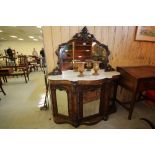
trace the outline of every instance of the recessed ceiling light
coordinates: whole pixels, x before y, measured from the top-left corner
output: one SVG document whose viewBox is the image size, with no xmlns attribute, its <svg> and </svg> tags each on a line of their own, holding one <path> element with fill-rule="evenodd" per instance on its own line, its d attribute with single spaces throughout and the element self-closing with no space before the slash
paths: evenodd
<svg viewBox="0 0 155 155">
<path fill-rule="evenodd" d="M 0 32 L 3 32 L 1 29 Z"/>
<path fill-rule="evenodd" d="M 31 36 L 28 36 L 28 37 L 33 39 L 35 37 Z"/>
<path fill-rule="evenodd" d="M 13 38 L 19 38 L 16 36 L 9 36 Z"/>
<path fill-rule="evenodd" d="M 33 39 L 34 41 L 38 41 L 38 39 Z"/>
<path fill-rule="evenodd" d="M 17 39 L 19 40 L 23 40 L 25 39 L 19 38 Z"/>
</svg>

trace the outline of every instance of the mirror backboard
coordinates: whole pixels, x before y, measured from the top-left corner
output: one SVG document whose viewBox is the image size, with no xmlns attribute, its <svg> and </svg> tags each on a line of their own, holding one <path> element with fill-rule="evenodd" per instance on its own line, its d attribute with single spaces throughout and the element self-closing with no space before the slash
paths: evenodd
<svg viewBox="0 0 155 155">
<path fill-rule="evenodd" d="M 93 34 L 90 34 L 85 26 L 80 33 L 76 33 L 71 40 L 70 40 L 66 43 L 61 44 L 57 50 L 56 53 L 58 57 L 58 63 L 57 69 L 56 69 L 51 73 L 54 75 L 62 74 L 61 73 L 62 69 L 63 70 L 73 69 L 73 62 L 76 61 L 80 61 L 84 62 L 88 60 L 96 61 L 100 61 L 100 68 L 103 69 L 108 70 L 107 68 L 109 67 L 108 62 L 109 62 L 108 57 L 110 53 L 108 48 L 109 47 L 105 45 L 96 40 L 96 39 Z M 112 69 L 111 66 L 110 69 Z"/>
</svg>

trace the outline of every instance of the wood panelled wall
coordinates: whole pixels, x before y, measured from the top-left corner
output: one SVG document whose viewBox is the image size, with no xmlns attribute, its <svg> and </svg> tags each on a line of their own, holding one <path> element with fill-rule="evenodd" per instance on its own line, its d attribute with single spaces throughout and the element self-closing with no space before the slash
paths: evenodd
<svg viewBox="0 0 155 155">
<path fill-rule="evenodd" d="M 149 42 L 139 41 L 135 41 L 136 27 L 134 26 L 88 26 L 88 31 L 93 34 L 96 38 L 98 40 L 102 43 L 107 44 L 111 52 L 110 56 L 109 57 L 110 63 L 114 68 L 118 66 L 123 66 L 146 65 L 155 65 L 155 43 Z M 84 26 L 53 26 L 51 27 L 43 27 L 44 46 L 45 48 L 47 64 L 48 68 L 48 72 L 52 71 L 52 69 L 56 66 L 57 60 L 57 56 L 55 55 L 55 51 L 58 47 L 59 44 L 66 42 L 70 39 L 72 38 L 75 33 L 80 32 L 83 27 Z"/>
</svg>

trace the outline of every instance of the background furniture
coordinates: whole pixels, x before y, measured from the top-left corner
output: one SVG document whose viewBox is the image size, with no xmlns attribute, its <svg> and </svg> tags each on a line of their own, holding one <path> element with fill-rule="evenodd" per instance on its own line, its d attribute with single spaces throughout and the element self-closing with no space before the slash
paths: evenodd
<svg viewBox="0 0 155 155">
<path fill-rule="evenodd" d="M 23 55 L 19 55 L 16 59 L 17 60 L 12 62 L 14 63 L 8 63 L 1 65 L 1 71 L 0 76 L 2 76 L 5 83 L 6 81 L 7 83 L 7 76 L 16 76 L 16 77 L 20 76 L 24 76 L 26 84 L 29 79 L 29 73 L 28 64 L 27 57 Z M 7 62 L 8 57 L 3 57 L 4 62 Z"/>
<path fill-rule="evenodd" d="M 29 55 L 28 58 L 28 62 L 30 71 L 31 73 L 33 68 L 34 72 L 36 69 L 37 71 L 40 63 L 40 59 L 39 58 L 35 56 Z"/>
<path fill-rule="evenodd" d="M 127 104 L 123 103 L 117 99 L 115 100 L 119 103 L 129 111 L 128 119 L 131 119 L 135 103 L 137 100 L 141 99 L 142 94 L 144 97 L 143 92 L 146 90 L 151 90 L 155 89 L 155 66 L 134 66 L 132 67 L 117 67 L 117 72 L 118 70 L 121 74 L 118 84 L 122 87 L 128 90 L 132 93 L 132 96 L 131 101 L 130 101 L 126 103 Z M 126 106 L 129 105 L 128 107 Z"/>
<path fill-rule="evenodd" d="M 0 68 L 0 77 L 2 77 L 4 82 L 7 82 L 7 76 L 9 76 L 12 72 L 13 74 L 13 69 L 11 68 Z"/>
</svg>

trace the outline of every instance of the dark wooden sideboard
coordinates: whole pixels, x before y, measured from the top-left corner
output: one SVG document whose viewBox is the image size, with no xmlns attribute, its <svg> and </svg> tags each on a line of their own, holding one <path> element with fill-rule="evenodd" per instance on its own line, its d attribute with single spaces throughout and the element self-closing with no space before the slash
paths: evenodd
<svg viewBox="0 0 155 155">
<path fill-rule="evenodd" d="M 147 90 L 154 90 L 155 88 L 155 66 L 134 66 L 130 67 L 117 67 L 117 72 L 118 70 L 121 74 L 118 84 L 122 87 L 128 90 L 132 93 L 131 102 L 130 100 L 126 106 L 126 104 L 121 102 L 120 100 L 116 99 L 117 101 L 118 102 L 129 111 L 128 119 L 131 119 L 134 107 L 136 101 L 140 99 L 140 97 L 146 89 Z M 130 106 L 127 106 L 128 105 Z"/>
<path fill-rule="evenodd" d="M 111 108 L 109 108 L 110 102 L 111 91 L 114 86 L 115 91 L 116 82 L 119 77 L 119 73 L 115 71 L 113 72 L 114 69 L 110 66 L 108 58 L 110 52 L 107 45 L 103 44 L 96 40 L 93 34 L 89 33 L 85 26 L 80 32 L 75 34 L 72 39 L 65 43 L 60 44 L 56 52 L 57 57 L 58 55 L 58 60 L 56 68 L 49 74 L 49 83 L 50 93 L 52 104 L 53 119 L 57 123 L 69 123 L 76 127 L 81 124 L 85 124 L 89 125 L 94 124 L 102 120 L 107 120 L 108 114 L 112 112 Z M 62 90 L 66 91 L 67 95 L 67 107 L 68 113 L 65 115 L 59 112 L 58 102 L 58 98 L 56 94 L 56 90 Z M 84 104 L 94 100 L 94 105 L 96 105 L 96 99 L 99 100 L 99 108 L 97 112 L 92 115 L 84 116 L 83 108 Z M 78 77 L 78 72 L 75 71 L 75 64 L 80 62 L 85 63 L 84 77 Z M 91 71 L 93 67 L 93 62 L 99 62 L 100 71 L 99 75 L 94 75 Z M 87 62 L 92 62 L 89 68 Z M 61 101 L 62 105 L 64 103 L 62 99 Z"/>
</svg>

